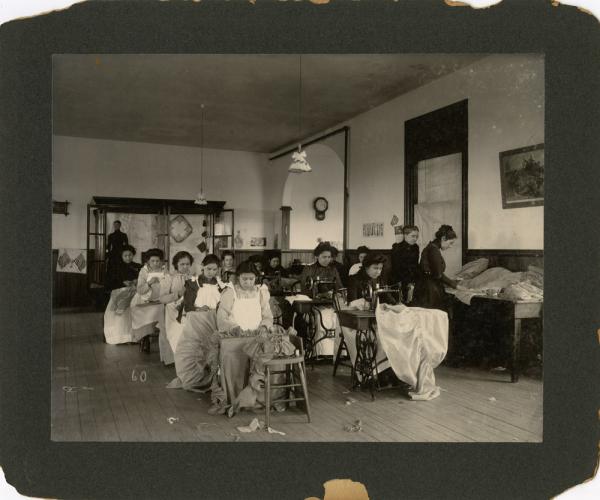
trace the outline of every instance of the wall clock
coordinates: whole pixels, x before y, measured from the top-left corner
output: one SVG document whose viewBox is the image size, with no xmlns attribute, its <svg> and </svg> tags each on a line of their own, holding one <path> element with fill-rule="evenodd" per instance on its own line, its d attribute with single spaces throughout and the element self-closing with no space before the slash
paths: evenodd
<svg viewBox="0 0 600 500">
<path fill-rule="evenodd" d="M 328 201 L 323 197 L 318 197 L 314 200 L 313 205 L 315 212 L 315 218 L 320 221 L 325 220 L 325 213 L 328 208 Z"/>
</svg>

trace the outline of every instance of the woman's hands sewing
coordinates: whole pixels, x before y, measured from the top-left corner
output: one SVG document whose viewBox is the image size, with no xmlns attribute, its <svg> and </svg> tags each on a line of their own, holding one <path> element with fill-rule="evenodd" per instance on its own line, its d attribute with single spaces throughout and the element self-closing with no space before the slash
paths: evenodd
<svg viewBox="0 0 600 500">
<path fill-rule="evenodd" d="M 203 306 L 197 307 L 193 310 L 201 312 L 206 312 L 210 310 L 210 308 L 208 306 L 204 305 Z M 240 327 L 235 327 L 238 328 Z"/>
<path fill-rule="evenodd" d="M 158 277 L 154 277 L 149 280 L 148 280 L 147 284 L 150 286 L 152 286 L 152 285 L 160 282 L 160 281 Z"/>
</svg>

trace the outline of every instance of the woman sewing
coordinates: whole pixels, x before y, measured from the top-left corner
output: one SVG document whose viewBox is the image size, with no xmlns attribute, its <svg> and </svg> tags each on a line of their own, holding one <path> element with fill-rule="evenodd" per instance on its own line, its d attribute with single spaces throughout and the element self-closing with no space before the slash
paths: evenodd
<svg viewBox="0 0 600 500">
<path fill-rule="evenodd" d="M 414 297 L 414 306 L 432 309 L 448 310 L 448 306 L 444 286 L 448 286 L 452 288 L 457 288 L 457 283 L 449 278 L 444 274 L 446 267 L 442 252 L 452 247 L 457 237 L 457 236 L 451 225 L 442 225 L 435 234 L 435 239 L 428 244 L 423 250 L 419 266 L 420 275 L 415 286 Z"/>
<path fill-rule="evenodd" d="M 342 282 L 337 269 L 330 265 L 333 259 L 334 249 L 328 242 L 320 242 L 314 250 L 312 254 L 316 257 L 316 261 L 312 264 L 305 266 L 300 277 L 301 286 L 303 291 L 310 294 L 313 294 L 313 288 L 317 288 L 317 295 L 330 295 L 333 288 L 338 289 L 342 288 Z M 326 282 L 316 286 L 317 281 Z"/>
<path fill-rule="evenodd" d="M 362 262 L 362 267 L 356 274 L 350 277 L 350 281 L 348 289 L 348 303 L 362 298 L 369 302 L 373 300 L 375 292 L 379 289 L 384 289 L 386 286 L 382 273 L 385 261 L 385 256 L 372 253 L 366 255 Z M 388 292 L 379 294 L 378 301 L 382 303 L 395 304 L 399 301 L 394 297 L 392 292 Z"/>
<path fill-rule="evenodd" d="M 182 326 L 178 320 L 179 307 L 182 301 L 187 281 L 192 279 L 191 267 L 194 261 L 193 257 L 188 251 L 180 251 L 175 254 L 172 260 L 174 271 L 166 276 L 161 285 L 161 294 L 159 297 L 160 302 L 165 303 L 165 326 L 167 339 L 174 353 L 175 352 L 177 343 L 182 333 Z"/>
<path fill-rule="evenodd" d="M 342 287 L 342 282 L 337 269 L 331 264 L 335 250 L 328 242 L 322 242 L 312 251 L 317 260 L 312 264 L 304 267 L 300 279 L 303 292 L 315 299 L 327 299 L 332 298 L 334 292 Z M 332 306 L 323 305 L 311 309 L 314 313 L 311 317 L 316 328 L 313 340 L 314 352 L 317 356 L 333 356 L 335 351 L 335 339 L 330 332 L 339 331 L 339 322 Z M 308 338 L 310 324 L 301 316 L 297 314 L 294 324 L 301 337 Z"/>
<path fill-rule="evenodd" d="M 218 341 L 216 315 L 216 311 L 221 298 L 221 292 L 232 285 L 223 283 L 218 277 L 220 261 L 215 254 L 207 254 L 202 261 L 203 270 L 201 275 L 186 281 L 182 307 L 186 314 L 185 321 L 180 315 L 181 325 L 181 335 L 174 348 L 175 354 L 175 365 L 177 377 L 170 383 L 169 388 L 182 388 L 187 390 L 206 389 L 210 387 L 217 372 L 218 350 Z"/>
<path fill-rule="evenodd" d="M 163 266 L 164 252 L 157 248 L 152 248 L 145 253 L 145 264 L 140 271 L 138 278 L 135 295 L 131 303 L 132 324 L 134 340 L 140 341 L 140 348 L 148 353 L 150 349 L 150 337 L 158 328 L 160 359 L 166 364 L 173 364 L 173 353 L 167 340 L 164 324 L 164 305 L 160 301 L 162 283 L 166 277 Z"/>
<path fill-rule="evenodd" d="M 111 268 L 113 274 L 107 278 L 107 287 L 111 292 L 110 299 L 104 315 L 104 334 L 106 343 L 111 344 L 116 344 L 129 343 L 133 342 L 130 305 L 132 299 L 136 292 L 136 283 L 141 265 L 132 261 L 136 252 L 135 247 L 126 244 L 121 251 L 121 260 L 115 267 Z"/>
</svg>

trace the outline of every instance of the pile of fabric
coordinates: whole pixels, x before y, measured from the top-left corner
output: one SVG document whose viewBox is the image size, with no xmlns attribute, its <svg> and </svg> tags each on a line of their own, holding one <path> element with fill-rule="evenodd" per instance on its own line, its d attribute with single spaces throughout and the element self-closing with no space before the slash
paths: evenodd
<svg viewBox="0 0 600 500">
<path fill-rule="evenodd" d="M 543 300 L 543 290 L 536 286 L 526 281 L 514 284 L 513 284 L 501 290 L 498 296 L 501 298 L 515 301 L 526 301 Z"/>
<path fill-rule="evenodd" d="M 286 331 L 279 325 L 274 325 L 268 333 L 261 333 L 243 346 L 242 350 L 250 359 L 250 372 L 247 384 L 232 402 L 228 409 L 228 416 L 232 417 L 243 408 L 253 408 L 265 405 L 265 363 L 275 358 L 292 356 L 295 352 L 295 348 L 288 337 L 297 333 L 291 328 Z M 273 384 L 281 384 L 285 378 L 285 374 L 277 374 L 270 379 Z M 272 400 L 281 398 L 285 393 L 284 389 L 272 390 L 271 396 Z M 225 398 L 215 397 L 220 407 L 226 406 Z M 276 405 L 277 410 L 284 411 L 285 405 Z"/>
<path fill-rule="evenodd" d="M 476 296 L 491 296 L 515 301 L 532 300 L 543 300 L 543 269 L 535 266 L 529 266 L 527 272 L 513 272 L 501 267 L 495 267 L 487 269 L 473 277 L 473 273 L 481 269 L 486 259 L 468 263 L 456 276 L 471 276 L 460 281 L 456 290 L 446 290 L 455 295 L 457 299 L 469 306 L 472 298 Z"/>
</svg>

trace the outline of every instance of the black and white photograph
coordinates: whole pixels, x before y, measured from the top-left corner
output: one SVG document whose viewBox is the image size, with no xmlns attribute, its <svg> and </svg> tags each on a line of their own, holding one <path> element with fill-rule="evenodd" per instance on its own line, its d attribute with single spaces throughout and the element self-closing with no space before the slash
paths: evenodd
<svg viewBox="0 0 600 500">
<path fill-rule="evenodd" d="M 525 147 L 545 143 L 545 55 L 532 53 L 241 54 L 57 53 L 52 56 L 52 200 L 60 209 L 52 213 L 52 329 L 51 440 L 58 442 L 449 442 L 538 443 L 543 442 L 543 380 L 544 226 L 543 161 Z"/>
</svg>

